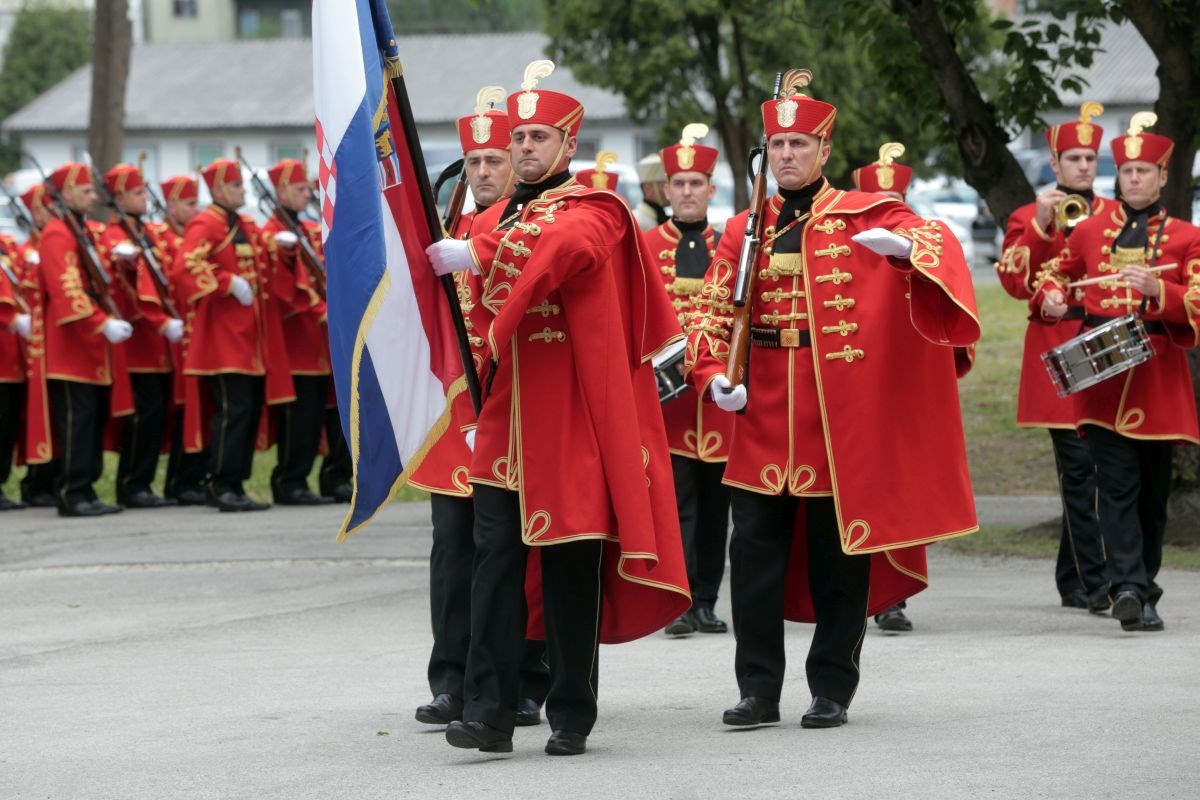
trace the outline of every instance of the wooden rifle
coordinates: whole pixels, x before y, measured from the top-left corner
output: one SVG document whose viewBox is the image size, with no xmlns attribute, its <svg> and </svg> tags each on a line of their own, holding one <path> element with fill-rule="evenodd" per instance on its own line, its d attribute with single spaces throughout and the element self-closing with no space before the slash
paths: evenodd
<svg viewBox="0 0 1200 800">
<path fill-rule="evenodd" d="M 120 207 L 115 197 L 108 191 L 107 184 L 92 170 L 88 159 L 93 181 L 99 191 L 102 202 L 113 210 L 119 224 L 132 244 L 138 248 L 147 265 L 163 310 L 169 316 L 178 320 L 181 316 L 171 300 L 171 290 L 165 272 L 154 253 L 154 245 L 146 236 L 144 228 L 139 228 L 135 219 Z"/>
<path fill-rule="evenodd" d="M 154 191 L 150 184 L 147 182 L 145 186 L 148 199 L 154 208 L 156 214 L 160 216 L 164 224 L 168 225 L 174 233 L 180 236 L 184 235 L 184 227 L 173 220 L 170 216 L 163 202 Z M 144 173 L 143 164 L 147 159 L 147 155 L 144 151 L 139 154 L 138 161 L 138 167 L 140 172 Z"/>
<path fill-rule="evenodd" d="M 281 206 L 275 196 L 244 158 L 240 147 L 235 147 L 235 153 L 239 162 L 248 172 L 255 190 L 259 196 L 260 203 L 266 203 L 269 208 L 270 215 L 279 220 L 297 239 L 298 254 L 307 271 L 311 285 L 323 301 L 326 297 L 326 272 L 324 263 L 313 247 L 308 235 L 287 210 Z"/>
<path fill-rule="evenodd" d="M 446 238 L 453 238 L 462 216 L 462 211 L 465 201 L 467 185 L 465 161 L 461 159 L 450 165 L 445 172 L 450 172 L 452 168 L 457 166 L 457 179 L 447 202 L 443 218 L 443 224 Z M 435 197 L 441 185 L 440 180 L 435 189 Z"/>
<path fill-rule="evenodd" d="M 756 274 L 756 266 L 762 249 L 763 211 L 766 199 L 767 151 L 767 140 L 765 130 L 761 144 L 749 153 L 749 170 L 754 176 L 747 220 L 742 242 L 734 284 L 732 322 L 730 337 L 730 349 L 725 373 L 733 387 L 745 383 L 749 351 L 752 303 Z M 778 98 L 781 89 L 783 74 L 777 72 L 774 85 L 773 98 Z M 757 169 L 753 166 L 756 153 L 760 157 Z"/>
<path fill-rule="evenodd" d="M 104 312 L 113 319 L 124 319 L 111 294 L 113 277 L 105 267 L 102 259 L 87 229 L 85 222 L 72 211 L 40 165 L 31 154 L 23 154 L 35 165 L 42 177 L 51 200 L 51 210 L 68 228 L 75 240 L 78 248 L 84 253 L 82 266 L 87 275 L 91 290 L 90 294 Z"/>
</svg>

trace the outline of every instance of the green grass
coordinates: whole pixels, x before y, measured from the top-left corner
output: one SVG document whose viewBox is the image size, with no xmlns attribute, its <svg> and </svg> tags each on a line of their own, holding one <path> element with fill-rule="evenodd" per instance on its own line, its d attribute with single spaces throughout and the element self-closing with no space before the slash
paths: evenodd
<svg viewBox="0 0 1200 800">
<path fill-rule="evenodd" d="M 1033 526 L 1007 525 L 983 525 L 977 534 L 949 540 L 938 545 L 956 553 L 976 556 L 1054 559 L 1057 555 L 1059 530 L 1057 520 Z M 1166 544 L 1163 553 L 1163 567 L 1193 571 L 1200 571 L 1200 548 Z"/>
</svg>

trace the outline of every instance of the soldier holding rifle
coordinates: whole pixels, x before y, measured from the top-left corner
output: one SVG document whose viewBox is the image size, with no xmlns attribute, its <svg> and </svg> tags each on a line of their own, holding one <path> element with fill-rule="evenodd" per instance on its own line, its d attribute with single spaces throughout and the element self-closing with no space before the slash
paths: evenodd
<svg viewBox="0 0 1200 800">
<path fill-rule="evenodd" d="M 762 104 L 766 158 L 780 193 L 765 199 L 765 166 L 760 166 L 751 209 L 731 219 L 706 276 L 689 339 L 690 376 L 695 386 L 736 417 L 724 482 L 732 487 L 731 589 L 736 646 L 735 670 L 742 699 L 724 713 L 725 724 L 747 726 L 778 722 L 784 671 L 784 619 L 817 622 L 805 669 L 813 699 L 800 724 L 813 729 L 843 725 L 859 679 L 859 660 L 867 618 L 927 586 L 924 544 L 977 530 L 959 409 L 954 347 L 972 344 L 980 335 L 968 268 L 953 234 L 938 222 L 920 218 L 899 201 L 878 195 L 834 190 L 821 174 L 830 153 L 836 108 L 799 92 L 812 76 L 795 69 L 783 78 L 781 95 Z"/>
<path fill-rule="evenodd" d="M 56 216 L 46 224 L 39 241 L 41 299 L 44 303 L 45 368 L 56 450 L 62 464 L 62 477 L 58 492 L 58 511 L 61 516 L 95 516 L 122 510 L 100 501 L 92 486 L 103 470 L 104 430 L 111 414 L 128 410 L 128 379 L 119 345 L 131 337 L 133 326 L 123 319 L 109 292 L 113 279 L 100 256 L 100 225 L 87 223 L 84 216 L 97 198 L 88 166 L 72 162 L 62 165 L 49 176 L 48 189 L 57 201 Z"/>
</svg>

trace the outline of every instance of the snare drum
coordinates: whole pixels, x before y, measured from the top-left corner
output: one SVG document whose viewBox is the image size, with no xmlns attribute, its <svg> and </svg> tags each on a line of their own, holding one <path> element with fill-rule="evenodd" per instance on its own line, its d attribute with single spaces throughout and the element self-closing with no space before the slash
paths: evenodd
<svg viewBox="0 0 1200 800">
<path fill-rule="evenodd" d="M 667 347 L 652 358 L 652 363 L 657 384 L 660 403 L 665 403 L 673 399 L 683 392 L 687 387 L 684 375 L 684 359 L 686 347 L 686 341 L 681 340 Z"/>
<path fill-rule="evenodd" d="M 1088 388 L 1131 369 L 1153 357 L 1154 350 L 1141 317 L 1132 314 L 1109 321 L 1087 331 L 1040 355 L 1060 396 L 1064 397 Z"/>
</svg>

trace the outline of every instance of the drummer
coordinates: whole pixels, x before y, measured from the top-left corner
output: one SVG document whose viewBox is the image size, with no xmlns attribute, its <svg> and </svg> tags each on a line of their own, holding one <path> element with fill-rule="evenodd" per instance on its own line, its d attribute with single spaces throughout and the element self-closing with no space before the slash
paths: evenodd
<svg viewBox="0 0 1200 800">
<path fill-rule="evenodd" d="M 1175 442 L 1200 442 L 1195 399 L 1185 349 L 1197 346 L 1200 328 L 1200 229 L 1168 215 L 1159 201 L 1174 144 L 1170 138 L 1144 131 L 1157 121 L 1153 112 L 1134 113 L 1127 135 L 1116 138 L 1111 144 L 1117 166 L 1121 205 L 1111 212 L 1093 215 L 1077 225 L 1057 264 L 1051 260 L 1030 306 L 1048 324 L 1058 323 L 1067 312 L 1067 292 L 1084 288 L 1085 332 L 1128 314 L 1142 316 L 1154 355 L 1150 360 L 1075 394 L 1076 418 L 1097 466 L 1098 514 L 1105 549 L 1113 614 L 1125 631 L 1161 631 L 1165 626 L 1156 606 L 1164 591 L 1155 581 L 1160 566 L 1171 479 L 1172 452 Z"/>
<path fill-rule="evenodd" d="M 718 617 L 714 609 L 725 567 L 730 497 L 730 489 L 722 483 L 734 418 L 702 400 L 695 390 L 688 388 L 662 405 L 670 449 L 679 517 L 693 602 L 692 608 L 665 628 L 668 636 L 685 636 L 692 633 L 727 633 L 727 623 Z M 695 123 L 684 126 L 680 142 L 663 149 L 660 156 L 667 177 L 666 194 L 674 215 L 664 223 L 642 233 L 679 317 L 680 326 L 687 330 L 707 270 L 720 236 L 707 221 L 708 206 L 716 190 L 711 178 L 719 155 L 718 149 L 696 143 L 708 134 L 707 125 Z M 670 364 L 659 368 L 670 371 Z"/>
</svg>

